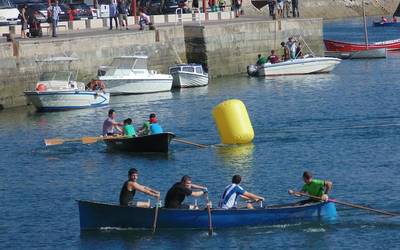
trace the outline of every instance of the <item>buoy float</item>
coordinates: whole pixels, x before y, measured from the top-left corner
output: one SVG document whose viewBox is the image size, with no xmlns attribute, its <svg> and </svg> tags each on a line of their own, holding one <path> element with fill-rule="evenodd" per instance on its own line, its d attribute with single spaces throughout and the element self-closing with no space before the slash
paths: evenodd
<svg viewBox="0 0 400 250">
<path fill-rule="evenodd" d="M 42 92 L 46 91 L 46 85 L 41 83 L 37 85 L 36 90 L 40 92 Z"/>
<path fill-rule="evenodd" d="M 247 110 L 243 102 L 237 99 L 232 99 L 223 102 L 219 104 L 213 109 L 212 113 L 215 120 L 216 124 L 221 140 L 222 144 L 243 144 L 252 142 L 254 138 L 254 131 L 250 119 L 248 115 Z"/>
</svg>

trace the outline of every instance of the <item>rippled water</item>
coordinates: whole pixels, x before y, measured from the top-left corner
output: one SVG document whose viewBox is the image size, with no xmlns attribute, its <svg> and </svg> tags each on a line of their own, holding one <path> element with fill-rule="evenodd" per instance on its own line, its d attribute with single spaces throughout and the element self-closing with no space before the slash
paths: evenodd
<svg viewBox="0 0 400 250">
<path fill-rule="evenodd" d="M 87 199 L 117 203 L 120 189 L 130 167 L 135 166 L 140 170 L 140 182 L 157 189 L 163 193 L 184 174 L 193 175 L 193 182 L 209 186 L 210 197 L 215 204 L 233 174 L 242 174 L 244 188 L 266 197 L 269 204 L 289 203 L 295 199 L 287 195 L 287 188 L 301 188 L 301 175 L 304 170 L 313 171 L 316 177 L 334 181 L 333 198 L 386 210 L 399 212 L 400 136 L 400 84 L 399 77 L 400 53 L 390 53 L 388 59 L 343 61 L 331 74 L 257 79 L 243 75 L 215 80 L 207 87 L 150 95 L 115 97 L 110 105 L 117 110 L 119 120 L 130 116 L 138 126 L 151 112 L 157 112 L 161 123 L 165 130 L 173 132 L 185 139 L 204 144 L 219 145 L 219 139 L 211 113 L 213 107 L 226 99 L 238 98 L 246 104 L 255 132 L 254 144 L 241 146 L 217 146 L 201 149 L 173 142 L 169 155 L 109 153 L 102 143 L 87 145 L 72 143 L 45 148 L 43 138 L 63 137 L 70 138 L 99 134 L 108 108 L 52 113 L 37 113 L 29 107 L 0 111 L 0 151 L 2 155 L 0 162 L 0 245 L 2 249 L 42 248 L 47 249 L 125 249 L 148 248 L 168 249 L 187 248 L 249 248 L 358 249 L 396 249 L 400 243 L 400 219 L 385 217 L 350 208 L 338 206 L 339 218 L 334 222 L 313 222 L 240 229 L 216 230 L 214 237 L 208 238 L 206 230 L 160 230 L 153 236 L 148 232 L 127 230 L 81 233 L 79 229 L 79 214 L 75 199 Z M 345 27 L 340 23 L 330 23 L 327 27 L 327 35 L 334 35 L 336 26 Z"/>
</svg>

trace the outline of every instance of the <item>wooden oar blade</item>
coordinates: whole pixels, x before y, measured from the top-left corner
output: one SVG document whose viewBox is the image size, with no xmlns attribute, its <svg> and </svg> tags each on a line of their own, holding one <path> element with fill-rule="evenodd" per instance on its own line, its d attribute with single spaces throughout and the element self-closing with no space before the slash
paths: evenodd
<svg viewBox="0 0 400 250">
<path fill-rule="evenodd" d="M 206 148 L 209 146 L 201 144 L 192 142 L 190 141 L 185 140 L 177 138 L 173 138 L 172 140 L 185 144 L 196 146 L 202 148 Z"/>
<path fill-rule="evenodd" d="M 97 137 L 82 137 L 82 143 L 85 144 L 90 144 L 95 143 L 100 139 Z"/>
<path fill-rule="evenodd" d="M 64 139 L 58 138 L 54 138 L 52 139 L 45 139 L 44 141 L 46 146 L 50 146 L 63 144 L 65 142 Z"/>
</svg>

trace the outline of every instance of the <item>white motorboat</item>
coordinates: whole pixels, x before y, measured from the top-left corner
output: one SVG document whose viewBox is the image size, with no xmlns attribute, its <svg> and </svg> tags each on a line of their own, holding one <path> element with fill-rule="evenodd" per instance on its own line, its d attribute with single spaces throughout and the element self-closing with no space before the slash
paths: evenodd
<svg viewBox="0 0 400 250">
<path fill-rule="evenodd" d="M 341 59 L 329 57 L 308 57 L 304 58 L 299 58 L 273 64 L 269 63 L 266 63 L 262 65 L 249 65 L 247 68 L 247 73 L 251 76 L 273 76 L 286 75 L 307 74 L 324 73 L 328 73 L 334 69 L 336 65 L 340 63 Z"/>
<path fill-rule="evenodd" d="M 173 77 L 173 87 L 176 88 L 197 87 L 204 86 L 208 85 L 208 74 L 204 72 L 204 71 L 201 65 L 197 64 L 179 64 L 169 68 L 169 72 Z"/>
<path fill-rule="evenodd" d="M 103 66 L 99 68 L 98 75 L 98 79 L 102 80 L 106 85 L 111 95 L 132 94 L 141 94 L 159 92 L 170 91 L 172 87 L 172 76 L 167 74 L 160 74 L 155 71 L 147 69 L 147 63 L 148 57 L 144 55 L 136 55 L 132 56 L 123 56 L 114 58 L 110 66 Z"/>
<path fill-rule="evenodd" d="M 104 89 L 92 90 L 85 90 L 85 86 L 84 83 L 76 81 L 77 72 L 69 70 L 67 71 L 45 72 L 41 73 L 35 89 L 34 91 L 25 91 L 24 93 L 29 101 L 40 111 L 52 111 L 61 110 L 78 109 L 92 107 L 104 106 L 109 104 L 110 97 L 110 93 L 105 93 Z M 56 62 L 78 60 L 64 57 L 57 58 L 48 59 L 40 62 Z"/>
</svg>

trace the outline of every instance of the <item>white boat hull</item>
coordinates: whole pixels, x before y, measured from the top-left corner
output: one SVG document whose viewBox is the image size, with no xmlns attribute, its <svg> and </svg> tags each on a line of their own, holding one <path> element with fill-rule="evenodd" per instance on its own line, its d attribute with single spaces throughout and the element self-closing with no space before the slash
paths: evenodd
<svg viewBox="0 0 400 250">
<path fill-rule="evenodd" d="M 208 75 L 185 72 L 180 71 L 171 74 L 173 77 L 173 87 L 176 88 L 198 87 L 208 85 Z"/>
<path fill-rule="evenodd" d="M 28 101 L 32 103 L 38 110 L 45 111 L 67 110 L 72 109 L 77 109 L 93 107 L 105 106 L 109 104 L 110 97 L 109 93 L 98 92 L 92 91 L 46 91 L 42 92 L 36 91 L 27 91 L 23 93 L 27 96 Z"/>
<path fill-rule="evenodd" d="M 164 78 L 157 78 L 129 79 L 119 78 L 119 79 L 107 77 L 108 76 L 99 77 L 99 79 L 103 81 L 107 87 L 108 92 L 112 95 L 135 94 L 142 94 L 160 92 L 166 91 L 170 91 L 172 87 L 172 80 L 173 80 L 171 76 Z"/>
<path fill-rule="evenodd" d="M 267 63 L 258 67 L 257 70 L 256 75 L 261 76 L 272 76 L 287 75 L 308 74 L 323 73 L 327 73 L 333 70 L 337 64 L 339 64 L 341 60 L 337 58 L 323 57 L 311 57 L 309 58 L 296 59 L 274 64 Z"/>
</svg>

